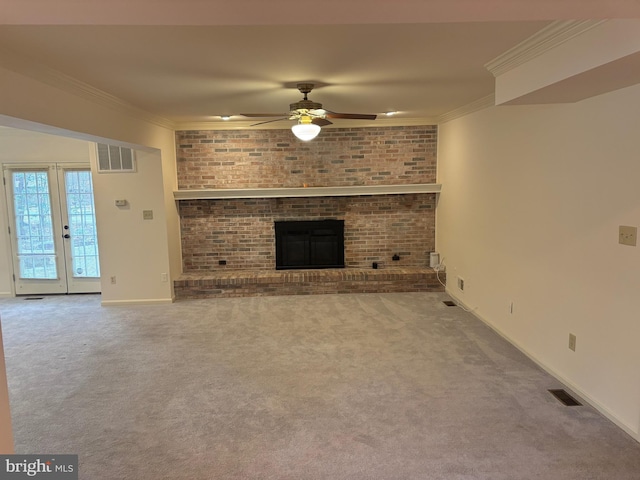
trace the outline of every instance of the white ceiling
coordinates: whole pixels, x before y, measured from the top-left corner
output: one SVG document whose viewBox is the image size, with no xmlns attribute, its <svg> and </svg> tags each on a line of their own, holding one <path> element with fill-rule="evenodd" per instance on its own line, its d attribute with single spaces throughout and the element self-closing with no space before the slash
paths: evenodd
<svg viewBox="0 0 640 480">
<path fill-rule="evenodd" d="M 0 49 L 100 90 L 180 126 L 208 121 L 213 126 L 245 126 L 254 122 L 238 116 L 225 123 L 218 116 L 245 113 L 283 113 L 302 96 L 295 88 L 296 82 L 309 81 L 320 85 L 308 97 L 335 112 L 381 114 L 394 109 L 400 112 L 393 122 L 415 123 L 436 121 L 438 117 L 493 93 L 494 78 L 483 65 L 543 28 L 556 18 L 574 18 L 640 15 L 637 1 L 483 0 L 328 0 L 312 2 L 285 0 L 181 0 L 109 0 L 56 0 L 0 0 Z M 335 120 L 336 127 L 370 124 Z M 268 125 L 287 129 L 287 121 Z M 384 125 L 393 121 L 383 117 L 375 122 Z"/>
</svg>

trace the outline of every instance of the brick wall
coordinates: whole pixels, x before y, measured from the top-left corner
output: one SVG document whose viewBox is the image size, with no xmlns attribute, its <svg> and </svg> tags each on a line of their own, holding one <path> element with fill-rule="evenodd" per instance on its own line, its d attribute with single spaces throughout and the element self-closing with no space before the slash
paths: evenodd
<svg viewBox="0 0 640 480">
<path fill-rule="evenodd" d="M 275 246 L 274 221 L 285 220 L 345 219 L 345 263 L 347 267 L 369 268 L 373 261 L 383 262 L 383 266 L 429 266 L 428 252 L 433 251 L 435 239 L 435 194 L 395 195 L 310 198 L 200 200 L 180 201 L 180 210 L 184 272 L 206 272 L 223 269 L 275 269 Z M 392 261 L 392 255 L 400 254 L 400 261 Z M 219 266 L 219 260 L 226 260 L 227 266 Z"/>
<path fill-rule="evenodd" d="M 323 129 L 319 136 L 311 142 L 303 142 L 294 137 L 290 130 L 196 131 L 176 131 L 178 185 L 180 189 L 299 187 L 306 183 L 310 186 L 384 185 L 423 183 L 435 183 L 436 169 L 437 126 L 412 126 L 406 127 L 349 128 L 345 129 Z"/>
<path fill-rule="evenodd" d="M 179 189 L 297 187 L 304 186 L 389 185 L 424 183 L 436 183 L 437 126 L 364 128 L 324 129 L 312 142 L 301 142 L 288 130 L 176 131 L 178 174 Z M 428 252 L 433 251 L 435 240 L 435 194 L 396 195 L 308 198 L 198 200 L 179 201 L 184 272 L 205 272 L 223 269 L 275 269 L 274 220 L 345 219 L 345 262 L 347 267 L 368 268 L 373 261 L 382 262 L 383 266 L 429 266 Z M 396 253 L 400 255 L 401 261 L 392 262 L 391 257 Z M 219 266 L 219 260 L 226 260 L 227 266 Z"/>
</svg>

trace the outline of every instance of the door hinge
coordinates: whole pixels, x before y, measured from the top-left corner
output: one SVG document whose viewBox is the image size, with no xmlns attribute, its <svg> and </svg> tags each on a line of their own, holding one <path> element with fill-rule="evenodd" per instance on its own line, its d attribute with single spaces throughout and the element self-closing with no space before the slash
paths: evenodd
<svg viewBox="0 0 640 480">
<path fill-rule="evenodd" d="M 8 232 L 10 236 L 11 234 L 11 229 L 9 225 L 8 227 Z"/>
<path fill-rule="evenodd" d="M 13 279 L 14 283 L 16 279 L 15 277 L 15 274 L 12 274 Z"/>
</svg>

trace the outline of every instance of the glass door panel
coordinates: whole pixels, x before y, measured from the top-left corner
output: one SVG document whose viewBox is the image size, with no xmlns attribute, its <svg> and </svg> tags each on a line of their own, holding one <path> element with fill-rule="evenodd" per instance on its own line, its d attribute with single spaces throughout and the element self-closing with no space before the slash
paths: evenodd
<svg viewBox="0 0 640 480">
<path fill-rule="evenodd" d="M 59 184 L 64 187 L 61 197 L 61 202 L 63 206 L 63 223 L 66 265 L 69 293 L 100 292 L 100 273 L 93 189 L 90 170 L 64 166 L 59 169 Z"/>
<path fill-rule="evenodd" d="M 19 268 L 19 277 L 25 279 L 58 279 L 58 274 L 55 259 L 56 255 L 54 244 L 49 185 L 47 172 L 14 172 L 12 176 L 12 183 L 14 194 L 14 204 L 16 221 Z"/>
</svg>

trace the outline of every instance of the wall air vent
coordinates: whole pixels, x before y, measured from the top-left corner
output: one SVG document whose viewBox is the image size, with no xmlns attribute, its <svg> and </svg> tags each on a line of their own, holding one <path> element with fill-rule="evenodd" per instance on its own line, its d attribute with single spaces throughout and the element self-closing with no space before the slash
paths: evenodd
<svg viewBox="0 0 640 480">
<path fill-rule="evenodd" d="M 130 173 L 135 172 L 135 158 L 134 151 L 129 148 L 97 143 L 97 154 L 98 160 L 97 164 L 99 173 Z"/>
</svg>

